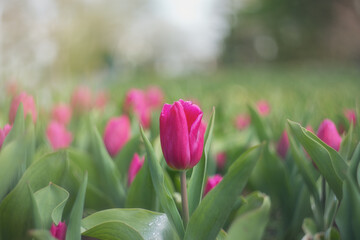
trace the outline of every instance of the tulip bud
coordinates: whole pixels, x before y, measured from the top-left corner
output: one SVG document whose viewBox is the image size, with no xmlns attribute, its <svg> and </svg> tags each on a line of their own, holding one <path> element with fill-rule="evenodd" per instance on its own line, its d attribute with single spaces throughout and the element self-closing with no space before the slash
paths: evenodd
<svg viewBox="0 0 360 240">
<path fill-rule="evenodd" d="M 14 123 L 17 111 L 18 108 L 20 103 L 22 103 L 25 117 L 28 115 L 26 114 L 30 114 L 34 123 L 36 122 L 37 114 L 34 100 L 32 96 L 30 95 L 28 95 L 24 92 L 22 92 L 22 93 L 13 98 L 13 99 L 11 103 L 9 115 L 9 121 L 12 125 Z"/>
<path fill-rule="evenodd" d="M 0 150 L 6 137 L 10 131 L 12 127 L 11 125 L 7 124 L 2 128 L 4 129 L 0 129 Z"/>
<path fill-rule="evenodd" d="M 331 147 L 337 151 L 339 151 L 340 147 L 341 141 L 342 140 L 336 128 L 336 126 L 331 120 L 327 119 L 325 119 L 321 124 L 318 130 L 317 135 L 321 140 Z"/>
<path fill-rule="evenodd" d="M 66 222 L 59 222 L 59 224 L 57 226 L 53 223 L 50 230 L 51 235 L 55 238 L 59 240 L 65 240 L 67 227 L 65 223 Z"/>
<path fill-rule="evenodd" d="M 145 128 L 149 128 L 150 127 L 151 117 L 151 110 L 147 98 L 145 94 L 142 90 L 136 89 L 130 89 L 126 95 L 126 96 L 124 104 L 124 111 L 127 112 L 133 111 L 143 127 Z"/>
<path fill-rule="evenodd" d="M 211 190 L 220 182 L 222 181 L 223 177 L 221 175 L 217 174 L 213 176 L 208 178 L 204 191 L 204 196 Z"/>
<path fill-rule="evenodd" d="M 356 114 L 354 110 L 350 109 L 346 109 L 344 112 L 345 117 L 348 119 L 349 123 L 355 124 L 356 122 Z"/>
<path fill-rule="evenodd" d="M 135 153 L 132 159 L 128 172 L 128 185 L 130 186 L 134 179 L 136 175 L 139 171 L 143 165 L 144 163 L 144 157 L 140 158 L 138 154 L 136 153 Z"/>
<path fill-rule="evenodd" d="M 277 145 L 277 153 L 284 159 L 285 159 L 289 148 L 289 139 L 286 130 L 284 130 L 279 141 Z"/>
<path fill-rule="evenodd" d="M 169 104 L 165 104 L 160 115 L 160 137 L 163 154 L 166 161 L 169 166 L 174 169 L 181 170 L 192 168 L 200 161 L 203 151 L 205 127 L 202 123 L 202 119 L 203 113 L 198 106 L 189 101 L 184 101 L 180 99 L 180 100 L 171 105 Z"/>
<path fill-rule="evenodd" d="M 258 113 L 262 116 L 267 116 L 270 112 L 270 106 L 268 102 L 264 100 L 259 100 L 261 101 L 258 101 L 256 105 L 257 107 Z"/>
<path fill-rule="evenodd" d="M 225 167 L 226 161 L 226 153 L 224 152 L 219 152 L 216 156 L 216 164 L 218 169 L 223 169 Z"/>
<path fill-rule="evenodd" d="M 245 114 L 242 114 L 238 115 L 235 119 L 235 127 L 239 130 L 243 130 L 247 128 L 250 124 L 251 123 L 251 119 L 249 115 Z"/>
<path fill-rule="evenodd" d="M 53 149 L 55 150 L 69 147 L 72 141 L 72 136 L 71 132 L 67 131 L 67 130 L 64 125 L 55 121 L 52 121 L 48 126 L 46 132 L 47 137 Z"/>
<path fill-rule="evenodd" d="M 88 88 L 84 86 L 80 86 L 74 90 L 71 100 L 71 104 L 75 112 L 85 112 L 91 109 L 92 103 L 92 94 L 89 88 Z"/>
<path fill-rule="evenodd" d="M 153 86 L 153 87 L 148 88 L 146 92 L 147 99 L 150 106 L 150 107 L 155 108 L 156 108 L 160 107 L 163 102 L 164 98 L 164 95 L 161 89 Z"/>
<path fill-rule="evenodd" d="M 130 138 L 130 133 L 131 129 L 130 122 L 129 118 L 127 116 L 123 115 L 123 116 L 112 118 L 109 120 L 106 126 L 104 134 L 104 142 L 107 149 L 109 153 L 112 157 L 116 156 L 118 153 Z"/>
<path fill-rule="evenodd" d="M 65 104 L 59 104 L 55 106 L 52 111 L 52 119 L 64 125 L 66 125 L 70 122 L 72 114 L 72 110 L 71 110 L 70 106 L 69 106 Z"/>
<path fill-rule="evenodd" d="M 95 100 L 95 106 L 97 109 L 102 110 L 104 109 L 108 101 L 108 96 L 106 92 L 105 91 L 101 91 L 97 93 Z"/>
</svg>

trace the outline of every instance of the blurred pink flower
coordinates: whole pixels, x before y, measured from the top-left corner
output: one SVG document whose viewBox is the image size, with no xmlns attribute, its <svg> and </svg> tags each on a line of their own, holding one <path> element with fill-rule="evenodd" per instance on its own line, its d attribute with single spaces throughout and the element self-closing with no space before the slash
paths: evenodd
<svg viewBox="0 0 360 240">
<path fill-rule="evenodd" d="M 65 223 L 66 222 L 59 222 L 59 224 L 57 226 L 53 223 L 50 230 L 51 235 L 55 238 L 59 240 L 65 240 L 66 237 L 66 233 L 67 227 Z"/>
<path fill-rule="evenodd" d="M 10 131 L 12 127 L 11 125 L 7 124 L 3 127 L 3 129 L 0 128 L 0 150 L 6 137 Z"/>
<path fill-rule="evenodd" d="M 258 112 L 261 116 L 267 116 L 270 112 L 270 107 L 269 103 L 265 100 L 261 100 L 256 103 L 256 104 Z"/>
<path fill-rule="evenodd" d="M 125 115 L 123 115 L 123 116 L 111 118 L 108 122 L 105 129 L 104 134 L 104 143 L 109 153 L 112 157 L 116 156 L 118 153 L 127 142 L 130 138 L 131 130 L 130 122 L 129 118 Z"/>
<path fill-rule="evenodd" d="M 222 170 L 224 168 L 226 163 L 226 159 L 227 157 L 225 152 L 220 152 L 216 154 L 216 164 L 218 169 Z"/>
<path fill-rule="evenodd" d="M 13 98 L 11 103 L 9 115 L 9 120 L 10 124 L 13 124 L 14 123 L 18 107 L 19 107 L 20 103 L 22 103 L 24 112 L 24 116 L 26 119 L 27 114 L 30 114 L 34 123 L 36 122 L 37 117 L 37 113 L 35 103 L 33 98 L 31 95 L 27 95 L 26 92 L 22 92 L 22 93 Z"/>
<path fill-rule="evenodd" d="M 127 112 L 134 112 L 134 113 L 139 120 L 141 124 L 144 128 L 148 128 L 150 127 L 151 119 L 151 111 L 150 106 L 146 95 L 143 90 L 137 89 L 130 89 L 127 93 L 125 98 L 124 107 L 124 111 Z"/>
<path fill-rule="evenodd" d="M 251 119 L 249 115 L 245 114 L 241 114 L 237 116 L 236 115 L 235 122 L 235 127 L 239 130 L 243 130 L 247 128 L 250 124 L 251 123 Z"/>
<path fill-rule="evenodd" d="M 151 87 L 149 87 L 146 92 L 148 102 L 150 106 L 150 107 L 155 108 L 161 107 L 164 101 L 164 95 L 162 91 L 159 87 L 153 86 Z"/>
<path fill-rule="evenodd" d="M 289 139 L 286 130 L 284 130 L 279 141 L 277 145 L 277 153 L 284 159 L 285 159 L 289 148 Z"/>
<path fill-rule="evenodd" d="M 338 132 L 336 128 L 336 126 L 331 120 L 327 119 L 325 119 L 320 125 L 319 130 L 318 128 L 317 136 L 324 142 L 331 147 L 337 151 L 339 151 L 341 142 L 342 141 L 341 137 Z"/>
<path fill-rule="evenodd" d="M 54 106 L 52 110 L 52 119 L 62 124 L 66 125 L 70 122 L 72 114 L 72 110 L 69 105 L 63 104 L 59 104 L 55 106 Z"/>
<path fill-rule="evenodd" d="M 92 95 L 91 91 L 88 87 L 82 86 L 78 86 L 74 91 L 72 95 L 71 102 L 74 112 L 80 112 L 78 113 L 85 112 L 91 109 L 92 105 Z"/>
<path fill-rule="evenodd" d="M 71 132 L 67 131 L 67 130 L 64 125 L 55 121 L 51 121 L 47 128 L 46 133 L 48 139 L 53 149 L 55 150 L 69 147 L 72 141 L 72 136 Z"/>
<path fill-rule="evenodd" d="M 138 157 L 140 156 L 136 153 L 135 153 L 132 159 L 128 172 L 128 186 L 130 186 L 134 179 L 136 175 L 139 171 L 143 165 L 144 163 L 144 157 Z"/>
<path fill-rule="evenodd" d="M 8 96 L 14 97 L 15 96 L 16 96 L 19 90 L 19 87 L 17 82 L 15 81 L 11 81 L 7 83 L 6 89 Z"/>
<path fill-rule="evenodd" d="M 103 110 L 105 107 L 108 101 L 108 95 L 105 91 L 101 91 L 97 93 L 95 100 L 95 107 L 100 110 Z"/>
<path fill-rule="evenodd" d="M 356 124 L 356 112 L 352 109 L 346 109 L 345 111 L 344 109 L 344 114 L 347 119 L 348 119 L 349 123 Z"/>
<path fill-rule="evenodd" d="M 203 194 L 204 196 L 210 191 L 219 183 L 222 181 L 223 177 L 221 175 L 217 174 L 211 177 L 208 177 L 206 185 L 204 190 L 204 194 Z"/>
</svg>

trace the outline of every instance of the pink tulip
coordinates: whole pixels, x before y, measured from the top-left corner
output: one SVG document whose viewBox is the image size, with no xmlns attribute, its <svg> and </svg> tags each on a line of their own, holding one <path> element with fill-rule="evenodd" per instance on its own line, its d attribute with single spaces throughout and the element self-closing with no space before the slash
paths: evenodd
<svg viewBox="0 0 360 240">
<path fill-rule="evenodd" d="M 166 162 L 171 168 L 181 170 L 192 168 L 200 161 L 203 151 L 205 127 L 201 122 L 203 113 L 198 106 L 189 101 L 184 101 L 180 99 L 180 100 L 171 105 L 169 104 L 165 104 L 162 109 L 160 116 L 160 137 L 162 149 Z"/>
<path fill-rule="evenodd" d="M 50 230 L 51 235 L 55 238 L 59 240 L 65 240 L 66 237 L 66 233 L 67 227 L 65 223 L 66 222 L 59 222 L 59 224 L 57 226 L 53 223 Z"/>
<path fill-rule="evenodd" d="M 124 104 L 124 111 L 127 112 L 133 111 L 143 127 L 146 128 L 150 127 L 151 117 L 151 111 L 150 106 L 146 95 L 143 90 L 137 89 L 131 89 L 127 92 Z"/>
<path fill-rule="evenodd" d="M 52 119 L 62 124 L 66 125 L 70 122 L 72 114 L 72 110 L 71 110 L 70 106 L 69 106 L 65 104 L 57 104 L 52 110 Z"/>
<path fill-rule="evenodd" d="M 344 112 L 345 117 L 348 119 L 349 123 L 355 124 L 356 122 L 356 112 L 354 110 L 350 109 L 346 109 Z"/>
<path fill-rule="evenodd" d="M 16 81 L 11 81 L 7 83 L 6 91 L 7 91 L 8 96 L 15 97 L 19 90 L 19 87 Z"/>
<path fill-rule="evenodd" d="M 28 115 L 26 114 L 30 114 L 34 123 L 35 123 L 37 118 L 37 114 L 34 100 L 32 96 L 30 95 L 28 95 L 24 92 L 22 92 L 22 93 L 13 98 L 12 102 L 11 103 L 9 115 L 9 121 L 12 125 L 14 123 L 18 107 L 19 107 L 20 103 L 22 103 L 25 117 Z"/>
<path fill-rule="evenodd" d="M 108 101 L 108 96 L 106 92 L 105 91 L 101 91 L 97 93 L 95 100 L 95 107 L 98 109 L 103 110 L 105 107 Z"/>
<path fill-rule="evenodd" d="M 224 168 L 226 163 L 226 159 L 227 157 L 225 152 L 219 152 L 216 156 L 216 164 L 218 169 L 222 169 Z"/>
<path fill-rule="evenodd" d="M 213 176 L 208 178 L 204 191 L 204 196 L 210 191 L 219 183 L 222 181 L 223 177 L 221 175 L 217 174 Z"/>
<path fill-rule="evenodd" d="M 85 112 L 91 109 L 92 103 L 92 94 L 90 89 L 84 86 L 80 86 L 74 90 L 71 100 L 71 104 L 75 112 Z"/>
<path fill-rule="evenodd" d="M 251 123 L 251 119 L 249 115 L 245 114 L 242 114 L 238 115 L 235 119 L 235 127 L 239 130 L 243 130 L 247 128 L 250 124 Z"/>
<path fill-rule="evenodd" d="M 55 121 L 52 121 L 48 126 L 46 132 L 47 137 L 53 149 L 55 150 L 69 147 L 72 141 L 72 136 L 71 132 L 67 131 L 67 130 L 64 125 Z"/>
<path fill-rule="evenodd" d="M 104 142 L 107 149 L 109 153 L 112 157 L 116 156 L 122 148 L 130 138 L 130 133 L 131 129 L 130 122 L 129 118 L 125 115 L 123 115 L 123 116 L 111 118 L 108 122 L 105 129 L 104 136 Z"/>
<path fill-rule="evenodd" d="M 12 127 L 11 125 L 7 124 L 3 127 L 3 129 L 0 128 L 0 150 L 6 137 L 10 131 Z"/>
<path fill-rule="evenodd" d="M 340 147 L 341 141 L 342 140 L 336 128 L 336 126 L 331 120 L 327 119 L 325 119 L 321 124 L 318 130 L 317 135 L 321 140 L 331 147 L 337 151 L 339 151 Z"/>
<path fill-rule="evenodd" d="M 161 89 L 157 87 L 153 86 L 153 87 L 148 88 L 146 92 L 147 100 L 151 108 L 157 108 L 161 106 L 164 100 L 164 95 Z"/>
<path fill-rule="evenodd" d="M 262 116 L 267 116 L 270 112 L 270 107 L 269 103 L 265 100 L 261 100 L 259 101 L 258 101 L 256 105 L 257 107 L 258 113 Z"/>
<path fill-rule="evenodd" d="M 128 172 L 128 185 L 130 186 L 134 179 L 136 175 L 139 171 L 143 165 L 144 163 L 144 157 L 140 158 L 138 154 L 136 153 L 135 153 L 132 159 Z"/>
<path fill-rule="evenodd" d="M 307 125 L 306 128 L 306 130 L 310 131 L 310 132 L 314 133 L 314 131 L 311 125 Z"/>
<path fill-rule="evenodd" d="M 285 159 L 289 148 L 289 139 L 286 130 L 284 130 L 279 141 L 277 145 L 277 153 L 284 159 Z"/>
</svg>

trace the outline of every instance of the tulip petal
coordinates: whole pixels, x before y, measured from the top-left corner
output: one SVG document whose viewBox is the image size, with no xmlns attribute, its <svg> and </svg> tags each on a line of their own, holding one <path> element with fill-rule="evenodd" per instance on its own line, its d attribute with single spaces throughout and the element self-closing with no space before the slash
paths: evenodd
<svg viewBox="0 0 360 240">
<path fill-rule="evenodd" d="M 176 169 L 186 169 L 190 162 L 189 136 L 187 122 L 186 117 L 183 106 L 179 102 L 175 102 L 170 108 L 165 104 L 161 115 L 160 116 L 160 135 L 161 145 L 163 150 L 164 156 L 169 166 Z"/>
<path fill-rule="evenodd" d="M 200 160 L 202 155 L 204 142 L 204 135 L 206 128 L 204 124 L 201 121 L 203 114 L 201 113 L 197 118 L 191 127 L 191 129 L 189 135 L 189 142 L 190 154 L 191 158 L 190 167 L 192 167 L 196 165 Z"/>
<path fill-rule="evenodd" d="M 178 101 L 180 102 L 184 109 L 187 120 L 188 126 L 188 132 L 190 133 L 192 125 L 193 125 L 195 121 L 197 121 L 198 118 L 201 113 L 201 115 L 203 114 L 200 108 L 195 104 L 194 104 L 190 101 L 184 101 L 181 99 Z"/>
</svg>

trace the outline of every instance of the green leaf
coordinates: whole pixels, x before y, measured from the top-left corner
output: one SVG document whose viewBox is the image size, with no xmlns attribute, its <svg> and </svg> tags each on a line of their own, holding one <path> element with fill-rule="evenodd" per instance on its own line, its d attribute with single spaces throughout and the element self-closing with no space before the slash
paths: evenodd
<svg viewBox="0 0 360 240">
<path fill-rule="evenodd" d="M 350 176 L 356 181 L 357 177 L 358 165 L 359 167 L 360 159 L 360 144 L 359 142 L 356 148 L 350 161 L 349 172 Z M 358 184 L 360 185 L 360 183 L 358 180 Z"/>
<path fill-rule="evenodd" d="M 3 146 L 3 147 L 5 146 L 9 143 L 18 138 L 20 138 L 24 135 L 25 129 L 25 121 L 23 108 L 23 104 L 21 102 L 18 107 L 14 123 L 11 130 L 8 134 L 4 141 Z"/>
<path fill-rule="evenodd" d="M 45 156 L 33 164 L 27 169 L 17 185 L 6 197 L 0 204 L 0 223 L 6 223 L 6 228 L 0 228 L 0 239 L 26 239 L 27 231 L 33 227 L 32 214 L 31 215 L 32 207 L 32 203 L 28 188 L 28 184 L 35 190 L 42 188 L 51 182 L 56 183 L 60 183 L 66 170 L 66 153 L 62 151 L 46 155 Z"/>
<path fill-rule="evenodd" d="M 95 226 L 92 228 L 83 233 L 84 236 L 92 237 L 92 238 L 104 240 L 121 240 L 125 239 L 144 240 L 138 232 L 134 229 L 128 225 L 122 222 L 116 221 L 112 221 L 110 222 L 105 222 Z"/>
<path fill-rule="evenodd" d="M 239 211 L 238 217 L 235 219 L 228 232 L 228 237 L 225 239 L 232 240 L 258 240 L 262 239 L 265 229 L 269 220 L 270 210 L 270 198 L 267 196 L 258 192 L 254 192 L 246 197 L 247 204 L 240 208 Z"/>
<path fill-rule="evenodd" d="M 83 235 L 97 237 L 93 235 L 89 235 L 89 231 L 92 231 L 92 229 L 98 229 L 97 231 L 101 232 L 103 230 L 98 226 L 103 226 L 102 224 L 113 222 L 119 223 L 119 229 L 124 229 L 122 230 L 131 232 L 124 234 L 122 239 L 134 239 L 129 235 L 125 234 L 132 234 L 136 232 L 140 239 L 163 239 L 165 240 L 178 239 L 176 232 L 173 229 L 166 215 L 166 214 L 154 212 L 142 209 L 107 209 L 109 210 L 100 211 L 93 214 L 87 217 L 82 220 L 82 226 L 84 229 Z M 118 230 L 110 229 L 105 231 L 112 235 Z"/>
<path fill-rule="evenodd" d="M 328 229 L 325 233 L 325 240 L 341 240 L 341 238 L 339 232 L 334 228 L 332 227 Z"/>
<path fill-rule="evenodd" d="M 257 153 L 259 153 L 259 146 L 256 146 L 249 149 L 236 160 L 231 166 L 221 182 L 205 196 L 201 203 L 191 217 L 185 234 L 185 239 L 215 239 L 225 222 L 231 211 L 233 206 L 245 185 L 258 159 Z"/>
<path fill-rule="evenodd" d="M 149 167 L 153 184 L 158 198 L 161 206 L 165 212 L 171 223 L 175 228 L 181 239 L 184 234 L 184 227 L 180 215 L 178 211 L 175 203 L 169 190 L 164 183 L 164 174 L 159 162 L 157 160 L 153 148 L 151 144 L 147 138 L 142 128 L 140 128 L 140 132 L 144 142 L 147 154 L 147 158 L 149 163 Z"/>
<path fill-rule="evenodd" d="M 348 165 L 347 164 L 336 151 L 324 143 L 316 136 L 312 133 L 308 131 L 297 123 L 288 120 L 288 123 L 294 135 L 297 139 L 300 142 L 316 164 L 320 172 L 325 178 L 329 185 L 336 195 L 336 196 L 340 201 L 342 198 L 342 185 L 348 169 Z"/>
<path fill-rule="evenodd" d="M 94 125 L 92 128 L 92 139 L 91 144 L 93 152 L 93 159 L 100 176 L 98 179 L 101 185 L 101 189 L 111 198 L 115 205 L 120 207 L 124 206 L 125 200 L 125 191 L 123 186 L 121 183 L 121 176 L 113 161 L 109 155 L 106 149 L 103 141 L 96 127 Z"/>
<path fill-rule="evenodd" d="M 148 161 L 146 158 L 143 166 L 137 174 L 129 188 L 127 199 L 125 204 L 126 208 L 141 208 L 150 210 L 154 210 L 156 199 L 156 194 L 153 185 L 148 165 Z"/>
<path fill-rule="evenodd" d="M 314 220 L 310 218 L 305 218 L 302 225 L 302 228 L 305 234 L 308 234 L 312 236 L 316 234 L 318 230 L 317 231 L 317 227 L 316 224 Z"/>
<path fill-rule="evenodd" d="M 203 190 L 205 182 L 207 168 L 208 156 L 210 148 L 215 118 L 215 109 L 214 109 L 204 136 L 204 149 L 202 157 L 200 161 L 194 168 L 188 185 L 189 213 L 190 217 L 200 203 L 203 196 Z"/>
<path fill-rule="evenodd" d="M 52 236 L 49 230 L 30 230 L 30 232 L 29 233 L 31 237 L 35 240 L 57 240 L 56 238 L 52 237 Z"/>
<path fill-rule="evenodd" d="M 120 151 L 115 158 L 114 161 L 120 174 L 123 178 L 123 182 L 126 182 L 127 179 L 124 178 L 126 178 L 129 167 L 134 154 L 134 153 L 138 152 L 140 144 L 140 139 L 138 133 L 128 141 Z"/>
<path fill-rule="evenodd" d="M 253 106 L 249 105 L 248 106 L 248 110 L 250 114 L 251 118 L 251 121 L 255 128 L 255 130 L 259 139 L 260 143 L 261 142 L 269 140 L 269 135 L 266 128 L 262 118 L 260 117 L 258 113 L 254 108 Z"/>
<path fill-rule="evenodd" d="M 66 234 L 66 239 L 69 240 L 76 240 L 81 239 L 81 231 L 80 233 L 81 225 L 81 221 L 83 213 L 85 197 L 86 190 L 88 178 L 87 172 L 85 172 L 84 178 L 82 183 L 81 184 L 74 204 L 71 211 L 69 222 Z"/>
<path fill-rule="evenodd" d="M 348 160 L 350 153 L 352 145 L 353 126 L 353 125 L 354 124 L 350 124 L 349 130 L 347 134 L 342 140 L 341 145 L 339 150 L 339 154 L 346 160 Z"/>
<path fill-rule="evenodd" d="M 52 223 L 58 224 L 61 220 L 63 210 L 67 201 L 69 197 L 69 193 L 64 189 L 52 183 L 51 183 L 46 187 L 41 189 L 34 193 L 34 197 L 38 207 L 41 220 L 43 228 L 50 229 Z"/>
</svg>

